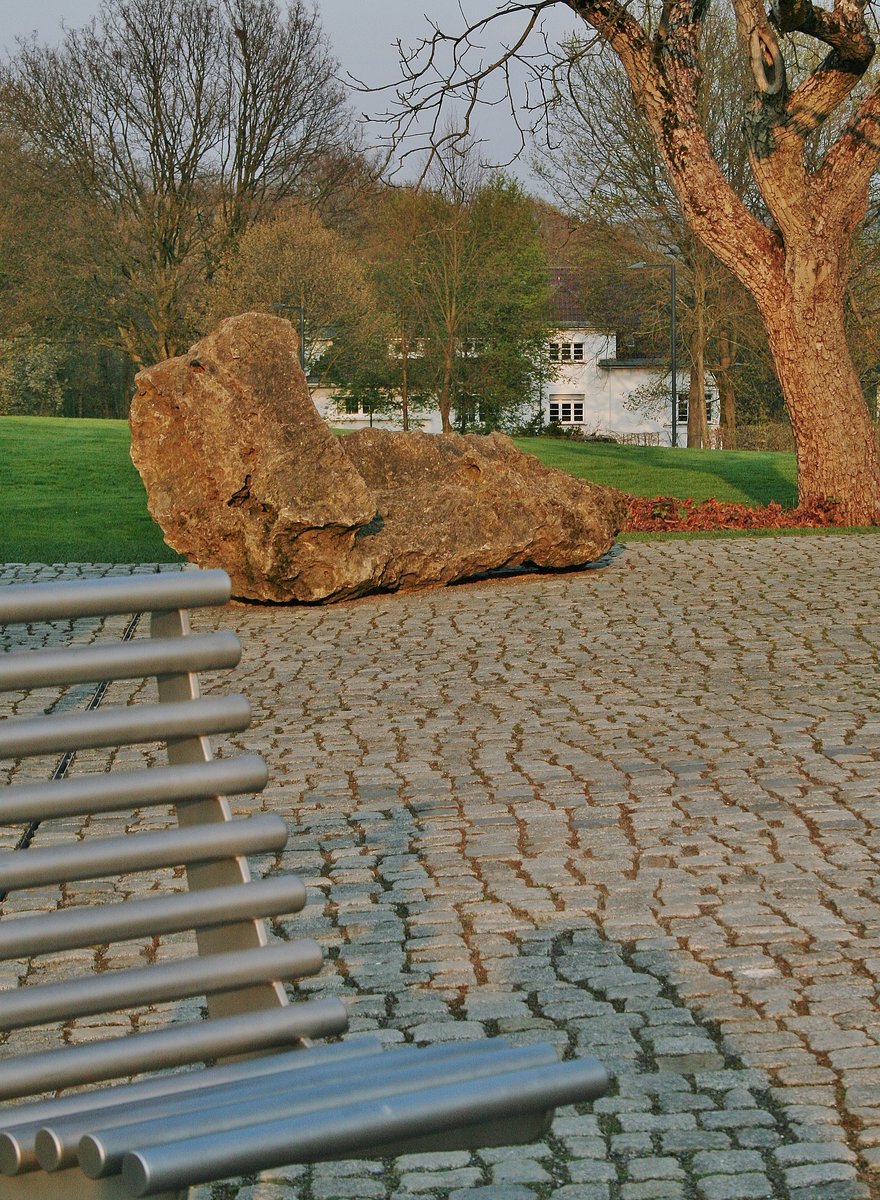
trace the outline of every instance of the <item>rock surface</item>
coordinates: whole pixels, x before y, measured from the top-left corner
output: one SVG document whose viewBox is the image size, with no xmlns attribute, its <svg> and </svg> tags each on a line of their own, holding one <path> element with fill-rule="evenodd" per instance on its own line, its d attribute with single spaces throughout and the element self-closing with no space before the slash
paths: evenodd
<svg viewBox="0 0 880 1200">
<path fill-rule="evenodd" d="M 381 567 L 376 586 L 391 590 L 450 583 L 489 571 L 522 566 L 550 569 L 571 568 L 594 560 L 609 550 L 626 509 L 613 493 L 545 466 L 532 456 L 521 453 L 507 436 L 403 434 L 368 428 L 343 438 L 343 448 L 376 500 L 379 518 L 363 541 Z"/>
<path fill-rule="evenodd" d="M 298 364 L 296 335 L 289 321 L 253 312 L 226 320 L 185 355 L 140 372 L 131 412 L 132 458 L 144 481 L 150 510 L 170 545 L 201 567 L 222 567 L 230 574 L 236 596 L 260 600 L 318 602 L 350 598 L 374 591 L 439 585 L 507 567 L 566 568 L 591 562 L 609 550 L 626 509 L 618 494 L 543 466 L 500 434 L 487 437 L 390 433 L 372 428 L 341 439 L 333 435 L 315 408 Z"/>
</svg>

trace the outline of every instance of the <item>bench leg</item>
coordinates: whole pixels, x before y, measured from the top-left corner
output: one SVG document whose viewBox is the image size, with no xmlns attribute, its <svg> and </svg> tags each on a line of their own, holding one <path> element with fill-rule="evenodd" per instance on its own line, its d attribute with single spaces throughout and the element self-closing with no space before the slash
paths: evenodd
<svg viewBox="0 0 880 1200">
<path fill-rule="evenodd" d="M 51 1173 L 35 1171 L 11 1177 L 0 1177 L 0 1196 L 9 1200 L 131 1200 L 131 1194 L 123 1188 L 120 1175 L 101 1180 L 90 1180 L 77 1167 L 65 1170 Z M 151 1200 L 187 1200 L 188 1189 L 160 1193 Z"/>
</svg>

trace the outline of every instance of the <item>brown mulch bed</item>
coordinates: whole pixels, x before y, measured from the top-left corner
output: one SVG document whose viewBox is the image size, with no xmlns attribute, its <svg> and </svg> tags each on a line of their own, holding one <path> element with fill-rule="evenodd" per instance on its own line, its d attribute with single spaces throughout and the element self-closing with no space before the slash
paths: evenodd
<svg viewBox="0 0 880 1200">
<path fill-rule="evenodd" d="M 628 513 L 622 532 L 679 532 L 712 531 L 722 529 L 814 528 L 841 525 L 837 502 L 829 501 L 806 507 L 787 509 L 775 502 L 762 506 L 750 506 L 711 499 L 699 502 L 689 498 L 685 500 L 672 497 L 646 497 L 627 496 Z"/>
</svg>

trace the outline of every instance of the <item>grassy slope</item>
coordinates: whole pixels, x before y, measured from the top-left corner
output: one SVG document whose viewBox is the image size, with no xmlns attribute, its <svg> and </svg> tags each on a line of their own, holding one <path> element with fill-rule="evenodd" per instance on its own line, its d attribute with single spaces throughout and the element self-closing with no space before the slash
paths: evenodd
<svg viewBox="0 0 880 1200">
<path fill-rule="evenodd" d="M 2 521 L 0 525 L 0 561 L 9 562 L 135 562 L 178 561 L 179 557 L 165 545 L 160 531 L 147 513 L 145 489 L 128 456 L 129 433 L 126 421 L 6 417 L 0 419 L 0 479 L 2 483 Z"/>
<path fill-rule="evenodd" d="M 178 561 L 178 556 L 164 544 L 161 533 L 147 512 L 144 488 L 128 456 L 129 436 L 127 422 L 46 418 L 0 417 L 0 482 L 2 486 L 2 520 L 0 524 L 0 561 L 86 562 L 135 562 Z M 517 440 L 517 445 L 546 464 L 637 495 L 667 495 L 762 504 L 774 499 L 790 507 L 796 503 L 794 455 L 746 452 L 688 451 L 530 438 Z"/>
<path fill-rule="evenodd" d="M 577 443 L 559 439 L 515 438 L 520 449 L 537 457 L 547 465 L 638 496 L 671 496 L 701 500 L 712 498 L 752 505 L 765 504 L 774 499 L 788 508 L 797 504 L 796 470 L 794 454 L 741 451 L 687 451 L 665 448 L 625 446 L 606 443 Z"/>
</svg>

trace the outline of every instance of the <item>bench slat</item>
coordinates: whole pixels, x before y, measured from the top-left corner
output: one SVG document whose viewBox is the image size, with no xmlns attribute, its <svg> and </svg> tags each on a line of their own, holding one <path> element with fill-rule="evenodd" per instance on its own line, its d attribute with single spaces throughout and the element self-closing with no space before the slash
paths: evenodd
<svg viewBox="0 0 880 1200">
<path fill-rule="evenodd" d="M 343 1003 L 334 996 L 207 1021 L 183 1022 L 161 1029 L 89 1043 L 64 1046 L 0 1061 L 0 1097 L 4 1100 L 213 1059 L 289 1047 L 304 1039 L 332 1036 L 346 1031 L 347 1013 Z M 241 1061 L 195 1073 L 168 1075 L 19 1105 L 0 1113 L 0 1128 L 7 1130 L 33 1124 L 34 1130 L 56 1115 L 136 1102 L 141 1099 L 244 1077 L 258 1069 L 272 1071 L 274 1058 Z M 298 1057 L 305 1052 L 297 1049 L 277 1058 Z M 350 1045 L 372 1044 L 373 1039 L 360 1039 Z M 338 1047 L 325 1047 L 328 1053 Z"/>
<path fill-rule="evenodd" d="M 225 604 L 232 593 L 228 575 L 222 570 L 201 571 L 163 572 L 151 575 L 129 575 L 88 580 L 12 585 L 0 589 L 0 625 L 149 611 L 163 611 Z"/>
<path fill-rule="evenodd" d="M 328 1078 L 322 1085 L 298 1091 L 295 1087 L 287 1094 L 274 1093 L 268 1084 L 261 1095 L 249 1096 L 246 1103 L 233 1093 L 206 1110 L 186 1112 L 185 1121 L 188 1138 L 234 1130 L 263 1121 L 279 1122 L 346 1104 L 374 1102 L 430 1088 L 468 1082 L 559 1062 L 553 1047 L 546 1044 L 511 1049 L 491 1055 L 470 1053 L 470 1046 L 449 1048 L 443 1058 L 425 1061 L 419 1056 L 410 1063 L 393 1068 L 380 1059 L 365 1077 Z M 77 1159 L 86 1176 L 95 1179 L 119 1172 L 124 1155 L 141 1146 L 157 1145 L 180 1138 L 181 1115 L 172 1113 L 166 1117 L 137 1122 L 84 1135 L 78 1146 Z M 41 1154 L 42 1136 L 36 1138 L 38 1160 L 45 1166 Z"/>
<path fill-rule="evenodd" d="M 338 1099 L 339 1075 L 333 1068 L 340 1046 L 322 1047 L 323 1052 L 334 1051 L 334 1058 L 328 1063 L 320 1051 L 312 1066 L 303 1063 L 302 1051 L 247 1061 L 232 1076 L 221 1078 L 229 1068 L 213 1069 L 205 1073 L 205 1085 L 139 1099 L 134 1110 L 130 1102 L 113 1104 L 96 1110 L 84 1107 L 71 1115 L 50 1116 L 43 1122 L 31 1123 L 15 1130 L 15 1137 L 34 1141 L 40 1165 L 49 1172 L 76 1164 L 78 1143 L 84 1136 L 130 1125 L 134 1113 L 138 1122 L 186 1115 L 188 1129 L 191 1112 L 210 1112 L 219 1105 L 252 1103 L 271 1093 L 297 1097 L 303 1103 L 307 1095 L 320 1099 L 329 1087 L 335 1094 L 334 1104 Z M 344 1076 L 346 1086 L 351 1088 L 418 1068 L 424 1075 L 449 1064 L 466 1062 L 475 1068 L 480 1059 L 490 1060 L 512 1047 L 500 1037 L 472 1042 L 418 1047 L 410 1045 L 387 1050 L 377 1059 L 373 1052 L 354 1055 L 345 1061 Z M 356 1046 L 362 1038 L 342 1045 Z M 373 1050 L 381 1048 L 376 1041 Z"/>
<path fill-rule="evenodd" d="M 37 717 L 10 718 L 0 723 L 0 758 L 18 758 L 32 755 L 61 753 L 72 750 L 156 742 L 221 733 L 237 732 L 247 728 L 251 719 L 250 705 L 242 695 L 199 699 L 152 705 L 140 705 Z"/>
<path fill-rule="evenodd" d="M 210 861 L 241 855 L 283 849 L 289 834 L 285 821 L 275 813 L 262 813 L 249 818 L 112 838 L 96 838 L 68 845 L 8 853 L 0 857 L 0 891 L 4 892 L 56 883 L 100 878 L 144 870 Z"/>
<path fill-rule="evenodd" d="M 378 1155 L 385 1144 L 446 1128 L 452 1145 L 456 1128 L 485 1122 L 494 1124 L 529 1113 L 548 1114 L 556 1106 L 585 1101 L 602 1094 L 608 1083 L 604 1068 L 594 1059 L 587 1058 L 406 1093 L 383 1098 L 381 1105 L 370 1101 L 345 1103 L 345 1088 L 340 1089 L 340 1105 L 319 1112 L 237 1128 L 234 1139 L 224 1132 L 167 1142 L 125 1154 L 122 1166 L 122 1181 L 135 1197 L 295 1163 L 354 1156 L 360 1151 Z"/>
<path fill-rule="evenodd" d="M 328 1071 L 335 1074 L 344 1061 L 346 1075 L 352 1070 L 359 1075 L 369 1070 L 375 1072 L 382 1044 L 376 1037 L 360 1036 L 347 1041 L 297 1049 L 282 1048 L 295 1045 L 298 1039 L 291 1035 L 290 1020 L 300 1005 L 273 1011 L 273 1021 L 284 1036 L 257 1048 L 271 1051 L 267 1056 L 237 1060 L 220 1065 L 139 1080 L 0 1110 L 0 1173 L 12 1175 L 37 1169 L 39 1165 L 35 1152 L 36 1135 L 47 1128 L 47 1138 L 43 1139 L 44 1152 L 56 1165 L 47 1169 L 62 1169 L 76 1164 L 76 1148 L 81 1137 L 92 1129 L 126 1122 L 145 1105 L 149 1112 L 164 1112 L 179 1098 L 190 1105 L 209 1104 L 214 1093 L 224 1094 L 233 1084 L 250 1092 L 280 1073 L 304 1087 L 326 1079 Z M 304 1006 L 310 1010 L 324 1010 L 324 1027 L 319 1027 L 316 1015 L 311 1018 L 317 1036 L 341 1031 L 327 1023 L 331 1015 L 338 1021 L 342 1007 L 337 1000 L 310 1001 Z M 422 1052 L 411 1046 L 382 1055 L 396 1061 L 402 1054 L 414 1055 Z M 241 1015 L 233 1020 L 242 1023 L 246 1020 Z M 281 1015 L 286 1014 L 286 1025 L 281 1024 Z M 47 1122 L 51 1123 L 51 1139 L 48 1134 Z"/>
<path fill-rule="evenodd" d="M 10 786 L 0 793 L 0 823 L 9 823 L 150 807 L 156 807 L 221 795 L 234 795 L 262 791 L 269 779 L 266 764 L 258 755 L 251 754 L 201 763 L 158 767 L 132 772 L 117 772 L 76 776 L 57 781 Z"/>
<path fill-rule="evenodd" d="M 256 983 L 285 981 L 319 972 L 323 964 L 322 948 L 310 938 L 288 943 L 275 943 L 250 950 L 214 954 L 127 970 L 112 970 L 51 984 L 36 985 L 0 993 L 0 1029 L 8 1030 L 132 1008 L 244 988 Z"/>
<path fill-rule="evenodd" d="M 276 916 L 298 912 L 306 905 L 306 888 L 296 876 L 281 876 L 246 883 L 191 892 L 170 893 L 156 898 L 131 900 L 94 907 L 79 906 L 39 916 L 8 919 L 0 922 L 0 959 L 22 957 L 218 925 L 252 917 Z"/>
<path fill-rule="evenodd" d="M 4 655 L 0 661 L 0 691 L 21 690 L 81 683 L 117 680 L 167 674 L 231 668 L 240 661 L 241 647 L 238 637 L 229 631 L 173 639 L 149 638 L 115 644 L 98 643 L 91 645 L 31 651 Z"/>
</svg>

